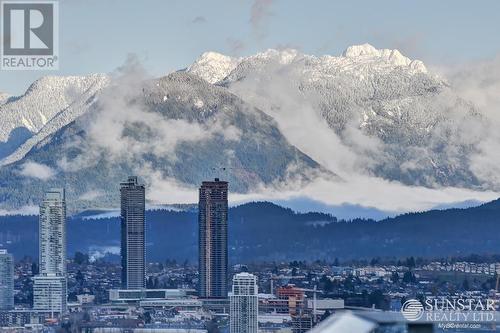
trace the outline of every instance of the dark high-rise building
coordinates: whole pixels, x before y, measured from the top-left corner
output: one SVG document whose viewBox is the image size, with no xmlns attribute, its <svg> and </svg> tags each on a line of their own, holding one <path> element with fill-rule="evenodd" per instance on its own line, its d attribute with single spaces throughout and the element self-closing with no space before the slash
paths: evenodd
<svg viewBox="0 0 500 333">
<path fill-rule="evenodd" d="M 131 176 L 127 181 L 120 184 L 121 206 L 121 253 L 122 275 L 122 287 L 126 289 L 141 289 L 145 288 L 145 275 L 146 271 L 145 248 L 145 186 L 138 183 L 137 177 Z"/>
<path fill-rule="evenodd" d="M 228 182 L 221 181 L 217 178 L 213 181 L 204 181 L 199 189 L 199 289 L 200 297 L 205 298 L 227 298 L 228 292 L 228 194 Z"/>
</svg>

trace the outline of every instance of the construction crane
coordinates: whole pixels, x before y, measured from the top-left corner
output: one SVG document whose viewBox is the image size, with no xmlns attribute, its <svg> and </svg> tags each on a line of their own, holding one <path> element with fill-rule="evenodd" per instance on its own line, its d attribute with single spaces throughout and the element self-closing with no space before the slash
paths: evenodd
<svg viewBox="0 0 500 333">
<path fill-rule="evenodd" d="M 497 277 L 496 280 L 495 293 L 494 298 L 496 301 L 496 303 L 498 303 L 499 284 L 500 282 L 500 276 L 497 272 L 496 274 Z M 495 304 L 496 307 L 498 304 Z"/>
<path fill-rule="evenodd" d="M 322 290 L 318 290 L 316 285 L 315 284 L 314 289 L 301 288 L 297 288 L 301 290 L 301 291 L 308 292 L 313 292 L 313 316 L 315 316 L 317 311 L 317 293 L 322 293 L 323 295 L 324 291 Z"/>
<path fill-rule="evenodd" d="M 305 293 L 308 292 L 312 292 L 313 294 L 313 319 L 316 323 L 317 305 L 317 293 L 319 293 L 323 294 L 324 292 L 323 290 L 319 290 L 317 289 L 317 285 L 315 285 L 313 289 L 297 287 L 294 288 Z M 271 294 L 273 294 L 273 280 L 281 278 L 292 278 L 292 276 L 274 276 L 270 278 L 271 286 Z M 297 278 L 297 276 L 293 276 L 293 278 Z M 305 278 L 305 276 L 301 276 L 299 277 Z"/>
</svg>

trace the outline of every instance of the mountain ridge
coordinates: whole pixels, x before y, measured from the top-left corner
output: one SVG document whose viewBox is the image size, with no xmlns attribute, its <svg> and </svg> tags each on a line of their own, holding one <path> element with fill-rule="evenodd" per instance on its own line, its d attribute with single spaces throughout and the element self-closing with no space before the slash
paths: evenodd
<svg viewBox="0 0 500 333">
<path fill-rule="evenodd" d="M 463 126 L 484 127 L 484 133 L 489 132 L 488 123 L 475 107 L 457 95 L 448 82 L 439 76 L 429 72 L 421 61 L 409 59 L 396 50 L 383 49 L 379 50 L 368 44 L 348 47 L 341 56 L 327 56 L 317 57 L 300 53 L 296 50 L 271 50 L 240 59 L 237 66 L 217 84 L 224 86 L 237 95 L 277 119 L 281 127 L 294 129 L 284 133 L 289 141 L 321 164 L 338 174 L 355 172 L 413 186 L 422 186 L 430 188 L 451 187 L 482 189 L 500 189 L 500 185 L 483 178 L 473 170 L 474 160 L 479 158 L 479 145 L 483 138 L 464 135 Z M 315 130 L 325 122 L 332 132 L 324 131 L 331 141 L 338 141 L 339 149 L 323 152 L 318 151 L 316 143 L 300 140 L 307 134 L 303 126 L 303 117 L 315 118 L 318 114 L 321 118 L 310 130 Z M 339 167 L 334 155 L 342 149 L 350 151 L 353 164 Z M 199 67 L 197 75 L 204 76 Z M 322 142 L 326 147 L 331 142 Z"/>
<path fill-rule="evenodd" d="M 59 128 L 65 123 L 60 123 L 61 118 L 70 116 L 71 112 L 62 112 L 69 108 L 75 109 L 76 114 L 73 118 L 86 110 L 76 110 L 75 104 L 82 103 L 82 99 L 87 99 L 94 95 L 108 83 L 108 77 L 99 73 L 85 76 L 46 76 L 34 81 L 23 95 L 10 97 L 0 105 L 0 115 L 2 115 L 2 125 L 0 129 L 0 164 L 8 164 L 23 157 L 32 146 L 45 137 L 47 133 L 40 139 L 43 130 L 52 125 Z M 58 118 L 55 122 L 53 118 Z M 2 145 L 7 148 L 2 149 Z M 15 133 L 23 133 L 21 135 Z"/>
<path fill-rule="evenodd" d="M 472 254 L 489 255 L 498 253 L 500 249 L 496 236 L 500 230 L 500 199 L 479 207 L 459 209 L 436 210 L 419 213 L 404 214 L 378 222 L 368 219 L 338 220 L 333 215 L 314 212 L 300 213 L 269 202 L 253 202 L 229 208 L 229 245 L 231 262 L 236 263 L 281 260 L 323 260 L 331 261 L 335 258 L 342 260 L 356 259 L 420 257 L 435 259 L 439 258 L 467 256 Z M 197 211 L 149 210 L 146 214 L 148 249 L 148 261 L 165 260 L 165 253 L 171 254 L 170 259 L 195 261 L 197 257 Z M 119 217 L 92 219 L 80 216 L 68 219 L 68 252 L 70 256 L 77 251 L 91 254 L 97 251 L 106 252 L 113 248 L 119 249 Z M 38 225 L 37 216 L 0 216 L 0 238 L 5 242 L 4 246 L 17 257 L 28 255 L 37 257 Z"/>
<path fill-rule="evenodd" d="M 190 192 L 203 178 L 210 178 L 224 170 L 237 192 L 253 195 L 272 190 L 290 192 L 293 198 L 301 195 L 300 191 L 309 186 L 315 199 L 330 200 L 324 196 L 326 183 L 349 192 L 349 183 L 358 191 L 371 191 L 359 187 L 360 180 L 366 181 L 366 189 L 373 183 L 430 189 L 436 192 L 450 188 L 459 196 L 437 195 L 447 203 L 475 199 L 478 191 L 496 191 L 500 185 L 475 170 L 481 158 L 480 146 L 489 131 L 487 116 L 457 94 L 446 80 L 428 71 L 423 63 L 406 57 L 396 50 L 377 49 L 368 44 L 348 47 L 340 56 L 310 56 L 293 49 L 269 50 L 247 57 L 235 58 L 208 51 L 185 70 L 172 73 L 167 78 L 152 79 L 141 70 L 125 64 L 113 74 L 65 78 L 49 77 L 35 82 L 24 95 L 9 98 L 0 108 L 0 112 L 16 114 L 13 121 L 2 117 L 4 140 L 0 143 L 0 183 L 15 189 L 10 193 L 0 193 L 0 202 L 5 209 L 37 203 L 41 189 L 32 195 L 19 193 L 35 185 L 41 188 L 52 185 L 78 187 L 92 194 L 105 194 L 95 182 L 108 182 L 103 178 L 107 172 L 111 183 L 118 182 L 129 173 L 144 174 L 149 183 L 157 184 L 155 201 L 163 198 L 162 191 L 179 194 L 178 202 L 192 200 Z M 95 204 L 108 204 L 97 196 L 78 192 L 85 202 L 79 209 Z M 350 195 L 348 203 L 371 207 L 364 192 L 359 195 Z M 79 179 L 75 172 L 84 167 L 90 180 Z M 103 168 L 101 175 L 87 169 L 89 165 Z M 477 133 L 467 134 L 466 128 L 478 128 Z M 116 164 L 120 177 L 109 169 Z M 335 204 L 345 202 L 344 198 L 336 198 Z"/>
<path fill-rule="evenodd" d="M 387 67 L 398 66 L 407 67 L 415 72 L 429 73 L 423 62 L 419 60 L 412 60 L 404 56 L 396 49 L 377 49 L 368 43 L 360 45 L 354 45 L 345 49 L 340 56 L 333 56 L 329 55 L 317 56 L 308 55 L 301 53 L 295 49 L 271 49 L 246 57 L 232 57 L 213 51 L 205 52 L 185 70 L 201 77 L 211 84 L 223 83 L 226 78 L 243 63 L 258 61 L 268 61 L 271 59 L 277 59 L 280 64 L 289 64 L 295 60 L 304 59 L 308 61 L 323 61 L 333 63 L 348 70 L 356 62 L 363 60 L 366 62 L 377 65 L 382 69 Z"/>
<path fill-rule="evenodd" d="M 119 85 L 100 95 L 93 110 L 80 115 L 32 146 L 23 159 L 11 163 L 0 168 L 0 200 L 6 206 L 20 207 L 38 202 L 43 194 L 43 189 L 49 187 L 67 187 L 69 211 L 93 208 L 109 207 L 118 202 L 118 184 L 130 174 L 140 174 L 148 186 L 149 200 L 155 201 L 163 197 L 164 188 L 176 183 L 184 185 L 175 191 L 189 192 L 189 196 L 194 196 L 195 191 L 189 190 L 224 167 L 227 171 L 225 177 L 231 184 L 234 192 L 244 192 L 253 187 L 296 176 L 307 179 L 309 173 L 322 170 L 319 165 L 287 142 L 281 134 L 272 118 L 246 103 L 222 87 L 214 86 L 189 73 L 173 73 L 159 79 L 146 81 L 127 90 L 127 95 L 122 96 L 115 89 L 122 89 Z M 35 174 L 28 174 L 26 163 L 50 170 L 48 177 L 42 178 Z M 87 192 L 99 193 L 88 200 Z M 121 99 L 123 103 L 116 106 L 116 99 Z M 197 103 L 202 98 L 203 106 Z"/>
</svg>

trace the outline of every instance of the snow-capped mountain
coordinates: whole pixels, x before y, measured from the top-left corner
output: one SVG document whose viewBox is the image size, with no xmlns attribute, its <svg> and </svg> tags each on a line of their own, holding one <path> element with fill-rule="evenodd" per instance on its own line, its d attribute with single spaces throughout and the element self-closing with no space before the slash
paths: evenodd
<svg viewBox="0 0 500 333">
<path fill-rule="evenodd" d="M 445 186 L 493 190 L 499 189 L 500 185 L 479 175 L 474 168 L 480 143 L 489 129 L 486 115 L 458 95 L 447 81 L 430 72 L 421 61 L 409 59 L 396 50 L 379 50 L 367 44 L 347 48 L 340 56 L 312 56 L 293 50 L 270 50 L 248 57 L 234 58 L 208 51 L 188 68 L 159 79 L 147 79 L 134 71 L 116 76 L 92 75 L 85 77 L 46 77 L 35 82 L 23 96 L 6 98 L 0 104 L 0 208 L 18 207 L 38 202 L 45 187 L 66 186 L 74 209 L 116 206 L 119 182 L 130 173 L 142 175 L 150 190 L 150 200 L 161 202 L 173 192 L 177 197 L 203 180 L 220 174 L 231 183 L 232 191 L 242 193 L 293 184 L 300 189 L 321 175 L 321 180 L 340 180 L 345 183 L 365 177 L 373 177 L 384 182 L 435 188 Z M 191 197 L 181 202 L 193 202 Z"/>
<path fill-rule="evenodd" d="M 194 189 L 201 181 L 220 175 L 231 182 L 232 191 L 242 193 L 265 185 L 295 177 L 306 179 L 315 171 L 321 172 L 321 167 L 286 141 L 273 119 L 231 93 L 225 88 L 212 85 L 192 74 L 178 72 L 159 79 L 133 83 L 115 82 L 97 96 L 97 101 L 82 114 L 68 123 L 67 119 L 60 121 L 56 116 L 49 122 L 51 129 L 45 137 L 41 136 L 24 157 L 0 167 L 0 196 L 3 207 L 17 207 L 36 203 L 42 197 L 44 187 L 63 186 L 67 189 L 69 206 L 72 211 L 90 207 L 112 208 L 118 204 L 118 184 L 130 174 L 138 174 L 148 185 L 148 199 L 161 201 L 173 191 L 178 195 L 181 190 L 175 190 L 175 184 L 185 188 L 193 188 L 189 193 L 197 193 Z"/>
<path fill-rule="evenodd" d="M 31 137 L 21 144 L 9 155 L 2 160 L 0 160 L 0 165 L 6 165 L 17 161 L 23 158 L 34 146 L 60 129 L 74 121 L 94 107 L 97 98 L 97 94 L 109 84 L 109 77 L 104 75 L 98 75 L 98 80 L 87 89 L 79 96 L 73 100 L 71 104 L 56 114 L 37 132 Z M 86 77 L 82 77 L 82 81 L 86 81 Z"/>
<path fill-rule="evenodd" d="M 349 46 L 340 57 L 326 55 L 321 57 L 302 54 L 296 50 L 292 49 L 277 50 L 273 49 L 247 57 L 237 58 L 228 56 L 215 52 L 204 52 L 186 71 L 199 76 L 211 83 L 220 83 L 225 79 L 229 81 L 236 81 L 250 73 L 261 72 L 264 66 L 272 62 L 287 66 L 293 62 L 304 61 L 308 62 L 311 70 L 311 79 L 321 79 L 322 77 L 334 75 L 341 72 L 350 72 L 361 77 L 363 70 L 370 76 L 374 72 L 391 71 L 398 66 L 405 67 L 410 73 L 428 73 L 425 65 L 420 60 L 411 60 L 403 55 L 397 50 L 383 49 L 379 50 L 368 44 Z"/>
<path fill-rule="evenodd" d="M 6 102 L 10 95 L 6 93 L 0 92 L 0 104 L 2 104 Z"/>
<path fill-rule="evenodd" d="M 241 58 L 235 58 L 228 56 L 215 52 L 205 52 L 185 71 L 199 76 L 208 82 L 213 84 L 218 82 L 225 78 L 231 71 L 235 69 L 237 65 L 241 62 Z"/>
<path fill-rule="evenodd" d="M 13 129 L 23 127 L 34 133 L 38 132 L 43 126 L 59 112 L 70 105 L 84 94 L 100 89 L 105 81 L 107 76 L 96 74 L 82 77 L 76 76 L 61 77 L 53 76 L 44 77 L 36 81 L 31 85 L 23 96 L 17 97 L 1 106 L 0 113 L 2 116 L 2 126 L 0 129 L 0 141 L 5 142 Z"/>
<path fill-rule="evenodd" d="M 45 135 L 59 128 L 86 111 L 88 104 L 96 93 L 108 84 L 109 80 L 106 75 L 95 74 L 87 76 L 70 76 L 66 77 L 48 76 L 35 81 L 28 89 L 24 95 L 10 98 L 0 105 L 0 112 L 2 124 L 0 128 L 0 158 L 5 158 L 11 154 L 24 143 L 31 141 L 21 150 L 25 152 L 36 142 L 39 133 L 43 128 Z M 3 163 L 10 162 L 22 158 L 22 154 L 18 152 L 15 156 L 6 159 Z M 50 126 L 52 130 L 45 127 L 53 118 L 57 118 Z"/>
<path fill-rule="evenodd" d="M 233 68 L 211 65 L 209 61 L 197 61 L 195 74 L 203 78 L 225 77 L 215 83 L 226 87 L 244 100 L 258 107 L 277 120 L 289 141 L 317 161 L 340 174 L 349 173 L 354 169 L 364 174 L 374 175 L 384 179 L 400 181 L 409 185 L 420 185 L 433 187 L 441 185 L 466 187 L 483 185 L 470 170 L 470 157 L 475 151 L 476 139 L 463 136 L 462 124 L 483 121 L 473 106 L 457 96 L 445 80 L 429 72 L 421 61 L 408 59 L 397 50 L 377 49 L 368 44 L 348 47 L 340 56 L 315 56 L 303 54 L 295 50 L 271 50 L 247 57 L 225 62 L 233 64 Z M 304 140 L 308 132 L 317 130 L 316 126 L 307 129 L 306 123 L 316 116 L 320 116 L 333 132 L 334 138 L 322 143 L 331 149 L 317 150 L 317 142 Z M 339 166 L 337 154 L 344 149 L 351 152 L 352 164 Z M 214 68 L 220 69 L 216 74 Z"/>
</svg>

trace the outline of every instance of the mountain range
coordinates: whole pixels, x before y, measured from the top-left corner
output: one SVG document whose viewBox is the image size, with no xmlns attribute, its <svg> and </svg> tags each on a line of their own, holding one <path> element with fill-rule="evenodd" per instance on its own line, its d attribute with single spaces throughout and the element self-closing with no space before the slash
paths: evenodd
<svg viewBox="0 0 500 333">
<path fill-rule="evenodd" d="M 500 186 L 477 170 L 480 144 L 489 130 L 487 117 L 469 101 L 460 97 L 446 80 L 430 72 L 421 61 L 409 59 L 396 50 L 378 49 L 365 44 L 347 48 L 341 56 L 310 56 L 295 50 L 269 50 L 252 56 L 236 58 L 212 52 L 205 53 L 189 67 L 160 78 L 150 78 L 134 60 L 110 74 L 96 74 L 80 77 L 45 77 L 33 83 L 23 96 L 0 95 L 0 208 L 9 209 L 38 204 L 46 187 L 63 186 L 67 188 L 70 211 L 118 206 L 118 183 L 132 173 L 140 175 L 150 190 L 148 198 L 151 202 L 195 202 L 195 188 L 202 180 L 219 176 L 230 181 L 232 193 L 250 193 L 293 186 L 299 189 L 317 178 L 339 183 L 360 175 L 411 186 L 430 188 L 454 187 L 475 190 L 497 190 Z M 468 127 L 477 129 L 478 135 L 469 135 Z"/>
<path fill-rule="evenodd" d="M 318 113 L 339 140 L 339 145 L 346 147 L 354 156 L 354 163 L 340 168 L 334 157 L 327 154 L 337 154 L 336 150 L 325 150 L 316 155 L 311 147 L 300 142 L 290 133 L 291 140 L 307 154 L 341 174 L 353 168 L 362 172 L 409 185 L 420 185 L 428 187 L 448 186 L 471 187 L 485 185 L 471 170 L 471 157 L 475 152 L 476 138 L 467 138 L 463 133 L 464 126 L 478 123 L 484 125 L 484 120 L 472 104 L 458 97 L 445 79 L 429 72 L 421 61 L 408 59 L 397 50 L 378 50 L 368 44 L 348 47 L 340 57 L 328 56 L 319 57 L 302 54 L 295 50 L 272 50 L 245 58 L 229 59 L 225 56 L 207 52 L 187 70 L 196 74 L 210 82 L 224 86 L 245 100 L 250 102 L 296 130 L 302 122 L 302 117 L 312 117 Z M 296 123 L 289 124 L 286 119 L 299 107 Z"/>
</svg>

